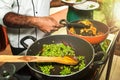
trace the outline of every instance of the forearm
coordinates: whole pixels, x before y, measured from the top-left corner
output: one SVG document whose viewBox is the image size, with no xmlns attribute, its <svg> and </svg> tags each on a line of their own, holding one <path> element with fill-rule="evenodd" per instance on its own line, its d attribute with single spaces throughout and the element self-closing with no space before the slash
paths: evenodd
<svg viewBox="0 0 120 80">
<path fill-rule="evenodd" d="M 7 13 L 3 19 L 4 24 L 8 27 L 15 27 L 13 28 L 18 27 L 36 27 L 40 29 L 41 31 L 45 32 L 49 32 L 53 30 L 57 30 L 60 26 L 60 24 L 53 18 L 49 16 L 40 17 L 28 16 L 17 14 L 12 12 L 8 12 L 10 13 Z"/>
<path fill-rule="evenodd" d="M 33 23 L 34 17 L 30 16 L 26 16 L 18 14 L 11 12 L 10 12 L 6 14 L 3 19 L 4 24 L 9 27 L 21 27 L 19 26 L 26 27 L 30 27 L 35 25 Z"/>
</svg>

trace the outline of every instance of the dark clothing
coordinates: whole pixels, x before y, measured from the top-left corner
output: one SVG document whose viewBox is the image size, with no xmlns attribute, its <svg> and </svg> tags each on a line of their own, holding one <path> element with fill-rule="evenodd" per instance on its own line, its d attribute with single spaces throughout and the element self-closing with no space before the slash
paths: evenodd
<svg viewBox="0 0 120 80">
<path fill-rule="evenodd" d="M 25 50 L 27 49 L 23 48 L 15 48 L 11 46 L 11 50 L 13 55 L 17 55 L 24 51 Z"/>
<path fill-rule="evenodd" d="M 74 9 L 74 8 L 69 6 L 69 7 L 67 15 L 67 19 L 69 22 L 78 20 L 83 19 L 93 19 L 93 10 L 80 10 Z"/>
</svg>

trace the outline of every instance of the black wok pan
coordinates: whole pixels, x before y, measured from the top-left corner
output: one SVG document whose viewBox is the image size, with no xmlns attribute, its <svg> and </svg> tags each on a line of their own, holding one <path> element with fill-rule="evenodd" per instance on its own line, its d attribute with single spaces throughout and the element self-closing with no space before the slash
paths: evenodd
<svg viewBox="0 0 120 80">
<path fill-rule="evenodd" d="M 34 63 L 27 63 L 27 65 L 30 69 L 33 74 L 34 75 L 39 79 L 43 78 L 41 79 L 46 80 L 74 80 L 72 79 L 77 80 L 79 79 L 89 72 L 89 68 L 93 65 L 92 64 L 96 63 L 99 64 L 103 64 L 105 60 L 105 55 L 104 58 L 103 62 L 102 60 L 95 62 L 94 61 L 95 55 L 97 54 L 95 54 L 93 46 L 86 41 L 80 38 L 74 37 L 75 36 L 65 35 L 55 35 L 53 36 L 48 36 L 39 40 L 35 41 L 36 42 L 32 44 L 28 49 L 26 55 L 35 55 L 41 51 L 42 49 L 42 45 L 45 44 L 50 44 L 54 42 L 55 44 L 58 43 L 64 42 L 69 44 L 72 48 L 74 48 L 76 56 L 81 55 L 81 56 L 85 56 L 85 64 L 86 64 L 85 68 L 84 68 L 81 70 L 77 71 L 74 73 L 67 75 L 49 75 L 45 74 L 40 71 L 39 70 L 36 66 L 36 65 L 35 61 Z M 25 47 L 27 48 L 27 47 L 24 41 L 28 38 L 33 38 L 33 40 L 36 40 L 32 37 L 28 37 L 28 36 L 26 37 L 21 40 L 21 44 Z M 60 66 L 58 65 L 54 65 L 58 67 Z M 57 70 L 54 72 L 60 71 L 58 70 L 54 69 Z"/>
</svg>

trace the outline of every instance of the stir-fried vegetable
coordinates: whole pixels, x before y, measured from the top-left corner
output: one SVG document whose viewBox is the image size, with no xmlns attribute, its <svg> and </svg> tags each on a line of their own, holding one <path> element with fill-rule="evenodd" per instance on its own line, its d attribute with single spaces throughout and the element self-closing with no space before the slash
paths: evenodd
<svg viewBox="0 0 120 80">
<path fill-rule="evenodd" d="M 42 66 L 38 66 L 42 72 L 46 74 L 50 74 L 50 70 L 54 68 L 52 65 L 40 65 Z"/>
<path fill-rule="evenodd" d="M 97 30 L 97 29 L 93 24 L 92 22 L 86 19 L 86 20 L 79 21 L 78 23 L 80 23 L 84 24 L 84 28 L 80 29 L 82 28 L 75 28 L 77 27 L 71 26 L 71 28 L 69 30 L 71 33 L 80 35 L 85 36 L 95 36 L 105 34 L 101 32 Z M 77 32 L 76 30 L 77 29 Z M 78 30 L 79 30 L 79 31 L 78 32 Z"/>
<path fill-rule="evenodd" d="M 65 66 L 61 67 L 60 75 L 61 74 L 62 75 L 66 75 L 72 73 L 71 68 L 68 66 Z"/>
<path fill-rule="evenodd" d="M 64 43 L 60 43 L 58 44 L 51 44 L 47 45 L 49 44 L 44 44 L 43 47 L 42 54 L 40 55 L 45 56 L 57 56 L 55 57 L 59 56 L 72 55 L 74 56 L 75 54 L 73 53 L 75 53 L 73 49 L 69 46 L 62 44 Z"/>
<path fill-rule="evenodd" d="M 44 44 L 43 47 L 42 52 L 37 54 L 38 57 L 39 55 L 42 56 L 57 56 L 55 57 L 60 56 L 69 56 L 67 55 L 71 56 L 75 56 L 75 52 L 72 47 L 69 46 L 62 43 L 57 43 L 59 44 Z M 61 75 L 65 75 L 73 73 L 72 71 L 75 71 L 73 72 L 83 69 L 85 66 L 85 57 L 83 56 L 77 56 L 77 57 L 80 62 L 78 65 L 72 66 L 65 65 L 61 64 L 62 65 L 59 64 L 60 67 L 58 68 L 60 69 L 59 73 L 56 74 L 59 75 L 57 74 Z M 37 65 L 41 72 L 44 72 L 42 73 L 50 75 L 52 71 L 53 72 L 57 72 L 55 70 L 55 68 L 54 64 L 50 63 L 37 63 Z"/>
</svg>

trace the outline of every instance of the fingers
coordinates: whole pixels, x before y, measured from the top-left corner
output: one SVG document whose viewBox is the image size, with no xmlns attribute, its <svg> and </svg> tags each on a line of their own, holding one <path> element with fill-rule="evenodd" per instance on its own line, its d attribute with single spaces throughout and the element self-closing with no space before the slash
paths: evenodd
<svg viewBox="0 0 120 80">
<path fill-rule="evenodd" d="M 39 28 L 43 31 L 43 32 L 48 33 L 52 31 L 57 31 L 59 28 L 64 27 L 56 21 L 53 17 L 45 17 L 43 18 L 42 19 L 42 24 L 41 22 L 42 26 L 41 24 Z"/>
<path fill-rule="evenodd" d="M 55 26 L 51 26 L 53 27 L 49 26 L 48 30 L 47 28 L 46 31 L 43 31 L 47 33 L 57 31 L 59 28 Z"/>
<path fill-rule="evenodd" d="M 47 33 L 51 33 L 58 30 L 60 28 L 51 28 L 53 29 L 49 29 L 43 32 Z"/>
</svg>

